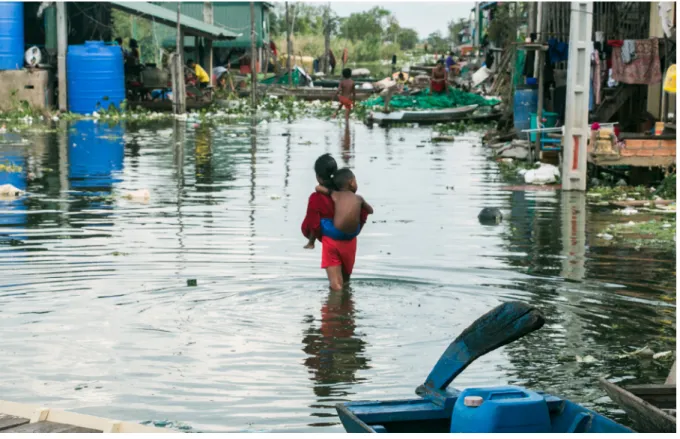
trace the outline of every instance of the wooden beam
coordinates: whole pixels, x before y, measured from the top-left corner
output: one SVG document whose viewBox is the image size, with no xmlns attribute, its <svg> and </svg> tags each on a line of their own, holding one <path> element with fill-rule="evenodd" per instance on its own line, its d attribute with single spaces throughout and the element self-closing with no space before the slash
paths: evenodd
<svg viewBox="0 0 680 439">
<path fill-rule="evenodd" d="M 210 39 L 205 39 L 205 49 L 207 52 L 206 60 L 207 60 L 206 66 L 207 68 L 207 72 L 212 79 L 212 73 L 214 64 L 213 49 L 213 41 Z M 212 2 L 204 2 L 203 12 L 203 16 L 204 22 L 212 25 L 214 21 L 213 4 Z"/>
<path fill-rule="evenodd" d="M 181 28 L 180 23 L 181 9 L 180 11 L 181 3 L 178 2 L 177 7 L 177 25 L 176 50 L 171 59 L 172 89 L 173 97 L 173 109 L 175 114 L 184 114 L 186 111 L 186 96 L 184 84 L 184 64 L 183 60 L 184 44 L 184 33 Z"/>
<path fill-rule="evenodd" d="M 58 82 L 59 96 L 58 103 L 60 111 L 64 112 L 68 111 L 66 61 L 66 57 L 68 42 L 66 16 L 66 3 L 62 2 L 56 2 L 57 14 L 57 46 L 58 54 L 57 58 L 58 76 Z"/>
<path fill-rule="evenodd" d="M 257 36 L 256 32 L 255 19 L 255 9 L 254 2 L 250 1 L 250 6 L 251 35 L 251 103 L 253 110 L 256 108 L 257 99 L 256 95 L 257 91 L 257 75 L 256 62 L 257 58 L 256 43 Z"/>
<path fill-rule="evenodd" d="M 292 88 L 292 76 L 291 69 L 292 71 L 291 60 L 292 49 L 291 32 L 291 24 L 289 12 L 289 6 L 287 1 L 285 4 L 286 26 L 287 42 L 287 62 L 288 82 L 288 86 Z"/>
</svg>

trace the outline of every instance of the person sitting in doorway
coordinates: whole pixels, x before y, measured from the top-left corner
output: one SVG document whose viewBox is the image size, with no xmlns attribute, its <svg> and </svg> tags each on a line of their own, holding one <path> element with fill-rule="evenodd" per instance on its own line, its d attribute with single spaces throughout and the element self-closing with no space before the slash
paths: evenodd
<svg viewBox="0 0 680 439">
<path fill-rule="evenodd" d="M 210 77 L 205 70 L 192 59 L 189 59 L 187 63 L 188 68 L 192 70 L 196 76 L 199 88 L 207 88 L 210 84 Z"/>
</svg>

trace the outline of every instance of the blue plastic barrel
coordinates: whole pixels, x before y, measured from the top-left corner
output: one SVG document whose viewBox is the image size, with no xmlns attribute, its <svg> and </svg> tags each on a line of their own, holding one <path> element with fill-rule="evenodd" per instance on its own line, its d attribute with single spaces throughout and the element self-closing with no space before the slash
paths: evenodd
<svg viewBox="0 0 680 439">
<path fill-rule="evenodd" d="M 109 126 L 102 123 L 87 120 L 74 123 L 69 131 L 69 176 L 70 184 L 72 189 L 108 193 L 111 189 L 113 184 L 120 181 L 120 173 L 123 169 L 124 151 L 124 128 L 120 125 Z"/>
<path fill-rule="evenodd" d="M 530 129 L 531 117 L 531 113 L 536 113 L 538 104 L 538 88 L 525 88 L 521 89 L 516 89 L 514 96 L 514 126 L 517 133 L 523 138 L 527 136 L 520 131 Z"/>
<path fill-rule="evenodd" d="M 69 46 L 67 58 L 68 105 L 71 112 L 82 114 L 90 114 L 96 111 L 106 110 L 112 105 L 119 109 L 121 103 L 125 98 L 125 90 L 123 56 L 120 47 L 106 45 L 100 41 L 88 41 L 83 45 Z"/>
<path fill-rule="evenodd" d="M 23 2 L 0 2 L 0 70 L 17 70 L 23 68 L 24 62 L 24 7 Z"/>
</svg>

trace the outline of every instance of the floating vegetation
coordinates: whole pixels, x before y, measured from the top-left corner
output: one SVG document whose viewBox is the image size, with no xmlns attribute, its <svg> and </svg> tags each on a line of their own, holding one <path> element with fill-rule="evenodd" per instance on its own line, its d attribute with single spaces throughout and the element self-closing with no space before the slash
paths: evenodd
<svg viewBox="0 0 680 439">
<path fill-rule="evenodd" d="M 605 232 L 598 236 L 615 244 L 619 245 L 623 244 L 631 246 L 638 250 L 642 248 L 654 248 L 664 250 L 675 251 L 676 245 L 676 222 L 674 217 L 661 221 L 653 219 L 648 221 L 638 222 L 631 221 L 626 223 L 613 224 L 608 226 Z"/>
<path fill-rule="evenodd" d="M 0 172 L 15 173 L 19 173 L 23 172 L 23 168 L 11 162 L 7 162 L 3 163 L 0 163 Z"/>
</svg>

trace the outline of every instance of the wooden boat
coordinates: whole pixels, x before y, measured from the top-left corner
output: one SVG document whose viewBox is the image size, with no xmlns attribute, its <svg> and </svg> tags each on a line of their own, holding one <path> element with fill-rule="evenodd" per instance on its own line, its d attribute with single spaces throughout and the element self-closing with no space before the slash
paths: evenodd
<svg viewBox="0 0 680 439">
<path fill-rule="evenodd" d="M 0 400 L 0 433 L 140 433 L 179 433 L 178 431 L 165 428 L 152 427 L 130 422 L 124 422 L 59 410 Z"/>
<path fill-rule="evenodd" d="M 550 395 L 515 386 L 465 389 L 461 391 L 448 388 L 449 384 L 468 366 L 476 359 L 489 352 L 518 339 L 542 327 L 545 320 L 538 310 L 520 302 L 511 302 L 502 304 L 480 318 L 463 331 L 445 351 L 423 384 L 416 389 L 419 398 L 406 400 L 349 402 L 338 404 L 336 408 L 345 429 L 351 433 L 444 433 L 448 432 L 469 433 L 475 432 L 506 433 L 578 433 L 582 432 L 599 433 L 624 433 L 632 430 L 575 403 Z"/>
<path fill-rule="evenodd" d="M 460 121 L 473 121 L 478 122 L 498 120 L 501 116 L 501 112 L 495 111 L 485 114 L 472 114 L 478 109 L 478 105 L 471 105 L 456 108 L 437 110 L 409 110 L 384 113 L 376 111 L 369 113 L 365 121 L 369 126 L 376 122 L 380 126 L 385 126 L 395 123 L 407 123 L 430 124 Z"/>
<path fill-rule="evenodd" d="M 610 398 L 620 406 L 629 416 L 636 431 L 643 433 L 676 433 L 676 398 L 675 365 L 674 363 L 670 374 L 665 384 L 651 385 L 629 385 L 623 388 L 602 378 L 599 382 Z"/>
<path fill-rule="evenodd" d="M 275 96 L 280 98 L 285 97 L 293 97 L 304 100 L 311 101 L 319 100 L 320 101 L 331 101 L 335 99 L 337 92 L 336 90 L 332 89 L 317 87 L 301 87 L 297 88 L 277 87 L 270 87 L 263 93 L 270 96 Z M 356 89 L 356 101 L 362 101 L 367 99 L 375 93 L 371 90 L 364 90 Z"/>
</svg>

